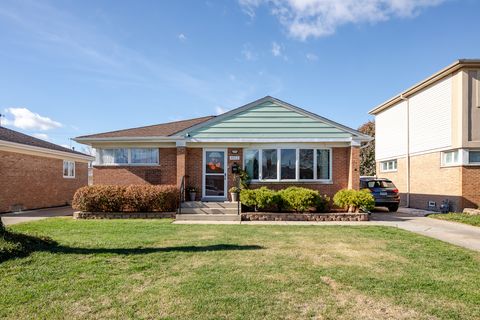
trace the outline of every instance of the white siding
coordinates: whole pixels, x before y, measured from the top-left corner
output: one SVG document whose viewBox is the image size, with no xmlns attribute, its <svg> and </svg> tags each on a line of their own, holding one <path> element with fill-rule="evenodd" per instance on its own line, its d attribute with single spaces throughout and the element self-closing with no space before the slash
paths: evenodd
<svg viewBox="0 0 480 320">
<path fill-rule="evenodd" d="M 452 80 L 450 76 L 443 80 L 411 97 L 409 102 L 410 114 L 410 153 L 424 152 L 429 150 L 443 148 L 451 146 L 452 134 L 451 117 L 452 111 Z"/>
<path fill-rule="evenodd" d="M 376 159 L 378 160 L 401 157 L 406 155 L 407 137 L 406 131 L 407 129 L 407 123 L 406 102 L 403 101 L 382 112 L 376 116 L 375 123 L 376 121 L 376 143 L 375 147 L 376 153 Z"/>
</svg>

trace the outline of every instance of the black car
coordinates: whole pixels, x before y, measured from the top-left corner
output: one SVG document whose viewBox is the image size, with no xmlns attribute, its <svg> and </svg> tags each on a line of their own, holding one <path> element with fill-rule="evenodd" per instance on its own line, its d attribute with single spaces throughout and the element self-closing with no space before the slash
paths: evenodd
<svg viewBox="0 0 480 320">
<path fill-rule="evenodd" d="M 400 201 L 399 192 L 398 190 L 392 181 L 388 179 L 372 177 L 360 177 L 360 189 L 369 189 L 374 197 L 375 199 L 375 206 L 380 207 L 387 207 L 390 212 L 395 212 L 398 210 Z"/>
</svg>

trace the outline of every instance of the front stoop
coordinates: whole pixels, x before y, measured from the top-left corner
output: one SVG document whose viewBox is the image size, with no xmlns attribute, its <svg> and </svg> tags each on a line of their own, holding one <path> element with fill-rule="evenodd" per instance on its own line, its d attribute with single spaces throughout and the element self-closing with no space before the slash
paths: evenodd
<svg viewBox="0 0 480 320">
<path fill-rule="evenodd" d="M 177 221 L 241 221 L 241 215 L 238 215 L 237 202 L 210 202 L 192 201 L 181 203 L 181 210 L 177 213 L 176 218 Z"/>
</svg>

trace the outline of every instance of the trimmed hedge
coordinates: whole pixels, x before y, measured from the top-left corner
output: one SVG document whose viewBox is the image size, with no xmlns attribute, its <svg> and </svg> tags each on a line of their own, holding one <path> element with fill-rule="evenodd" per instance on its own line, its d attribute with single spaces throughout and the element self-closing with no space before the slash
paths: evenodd
<svg viewBox="0 0 480 320">
<path fill-rule="evenodd" d="M 333 199 L 334 203 L 339 207 L 343 208 L 348 209 L 348 212 L 359 212 L 360 210 L 367 211 L 372 210 L 375 206 L 375 200 L 371 192 L 367 189 L 358 190 L 346 189 L 342 189 L 336 193 Z"/>
<path fill-rule="evenodd" d="M 306 188 L 298 187 L 290 187 L 277 191 L 271 190 L 266 187 L 262 187 L 257 189 L 243 189 L 240 193 L 240 199 L 243 204 L 256 210 L 280 211 L 285 210 L 300 212 L 312 211 L 321 212 L 328 212 L 330 208 L 329 206 L 330 198 L 326 196 L 321 196 L 318 191 Z"/>
<path fill-rule="evenodd" d="M 93 185 L 83 187 L 77 190 L 72 203 L 72 207 L 76 210 L 87 212 L 170 212 L 174 211 L 178 208 L 179 194 L 179 190 L 174 186 L 140 185 L 119 186 L 115 185 Z"/>
</svg>

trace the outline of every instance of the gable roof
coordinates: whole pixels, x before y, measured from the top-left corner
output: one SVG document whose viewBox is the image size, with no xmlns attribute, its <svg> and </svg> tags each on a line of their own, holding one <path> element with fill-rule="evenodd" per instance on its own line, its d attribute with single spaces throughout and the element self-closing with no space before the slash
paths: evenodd
<svg viewBox="0 0 480 320">
<path fill-rule="evenodd" d="M 315 120 L 339 130 L 340 131 L 345 132 L 363 141 L 368 141 L 372 138 L 356 130 L 333 121 L 306 110 L 270 96 L 265 97 L 257 100 L 220 115 L 207 121 L 203 122 L 179 132 L 177 132 L 177 135 L 189 135 L 193 132 L 198 131 L 209 126 L 212 126 L 225 120 L 254 108 L 260 105 L 270 102 L 313 120 Z M 254 135 L 256 132 L 252 132 Z"/>
<path fill-rule="evenodd" d="M 20 132 L 3 127 L 0 127 L 0 142 L 3 141 L 34 147 L 63 152 L 64 152 L 80 156 L 85 156 L 90 157 L 89 155 L 66 148 L 59 145 L 55 144 L 21 133 Z"/>
<path fill-rule="evenodd" d="M 426 87 L 441 80 L 449 75 L 450 75 L 462 68 L 470 67 L 479 68 L 480 66 L 480 59 L 459 59 L 450 65 L 437 72 L 416 84 L 397 95 L 382 103 L 369 111 L 369 114 L 375 115 L 387 109 L 406 98 L 416 93 Z"/>
<path fill-rule="evenodd" d="M 290 113 L 290 116 L 294 116 L 303 118 L 305 122 L 310 122 L 310 129 L 307 124 L 305 127 L 295 127 L 302 133 L 295 135 L 293 139 L 308 139 L 314 141 L 345 141 L 349 140 L 364 141 L 370 141 L 372 138 L 353 129 L 290 104 L 271 96 L 267 96 L 255 101 L 227 112 L 218 116 L 209 116 L 155 125 L 134 128 L 81 136 L 74 139 L 77 142 L 89 144 L 93 142 L 108 141 L 158 141 L 179 141 L 183 140 L 200 141 L 191 137 L 196 132 L 230 119 L 234 116 L 239 115 L 243 112 L 260 108 L 269 108 L 261 105 L 270 103 L 284 109 L 284 113 Z M 266 137 L 260 133 L 263 129 L 257 130 L 250 130 L 250 137 L 256 135 L 261 139 Z M 271 139 L 283 140 L 279 131 Z M 309 134 L 313 130 L 315 134 L 326 133 L 321 137 L 314 137 L 314 134 Z M 317 123 L 316 127 L 316 131 L 312 129 L 312 122 Z M 230 140 L 234 140 L 238 133 L 234 132 Z M 288 123 L 280 123 L 277 125 L 288 127 Z M 243 128 L 244 131 L 249 129 Z"/>
<path fill-rule="evenodd" d="M 196 118 L 160 124 L 126 129 L 107 132 L 97 134 L 87 135 L 82 136 L 75 138 L 79 140 L 93 138 L 105 138 L 134 137 L 144 137 L 161 136 L 166 137 L 175 135 L 178 132 L 182 131 L 200 123 L 207 121 L 216 117 L 214 116 L 206 116 L 204 117 Z"/>
</svg>

